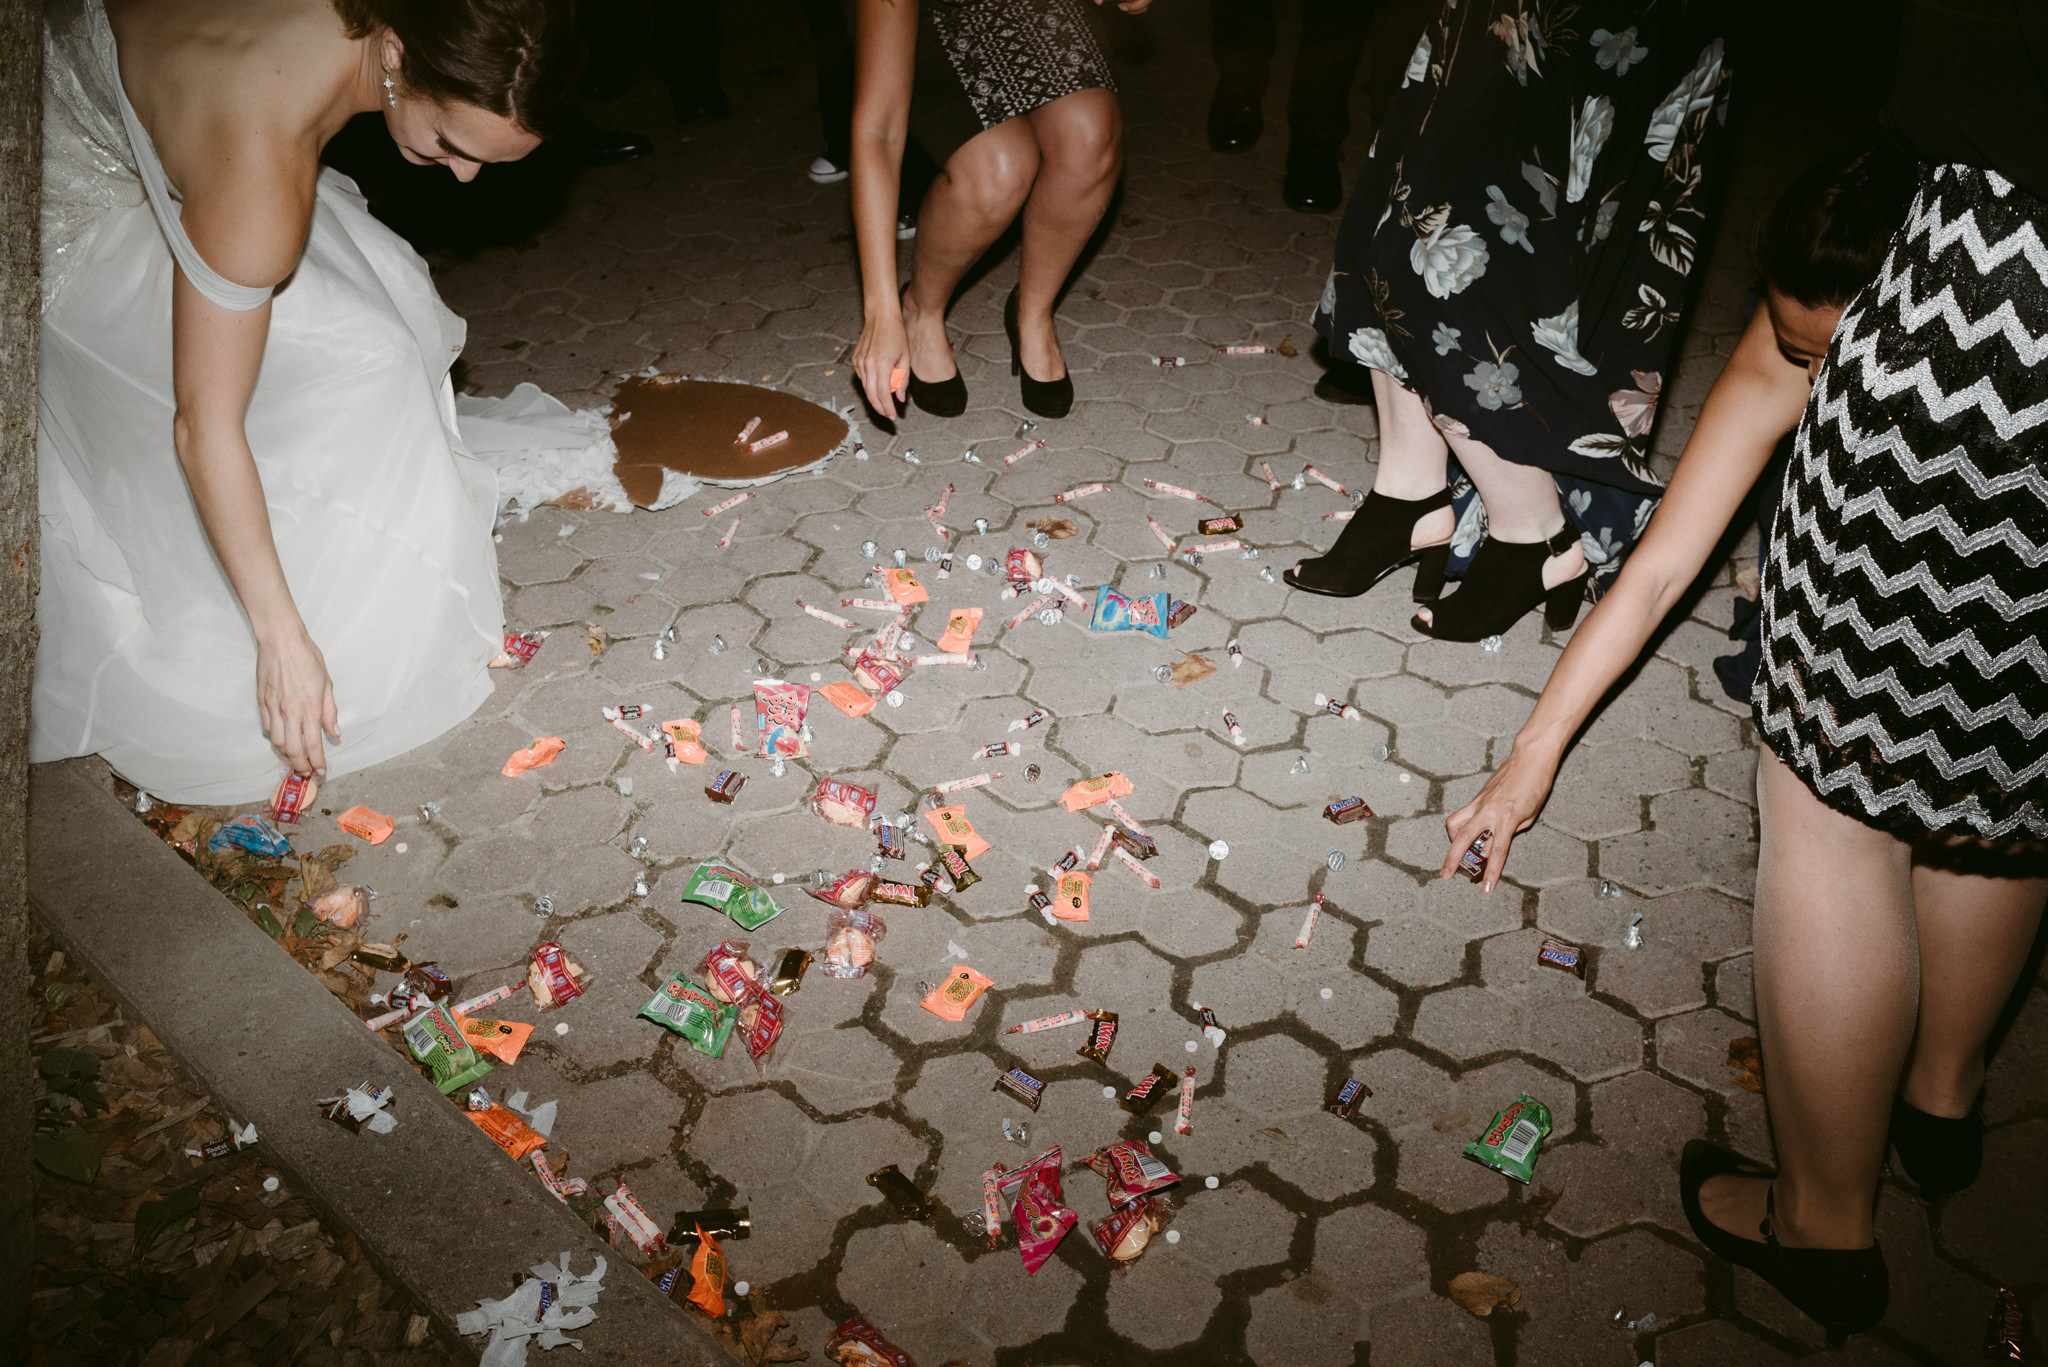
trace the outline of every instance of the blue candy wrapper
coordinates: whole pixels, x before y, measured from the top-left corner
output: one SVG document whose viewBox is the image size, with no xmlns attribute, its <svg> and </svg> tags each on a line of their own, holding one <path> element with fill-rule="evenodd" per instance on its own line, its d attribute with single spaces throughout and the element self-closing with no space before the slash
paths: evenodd
<svg viewBox="0 0 2048 1367">
<path fill-rule="evenodd" d="M 229 821 L 208 841 L 208 848 L 214 851 L 233 845 L 268 858 L 281 858 L 291 853 L 289 839 L 268 820 L 255 815 L 244 815 Z"/>
<path fill-rule="evenodd" d="M 1099 588 L 1091 626 L 1095 631 L 1119 631 L 1136 630 L 1147 631 L 1164 640 L 1168 635 L 1168 596 L 1162 593 L 1132 598 L 1104 584 Z"/>
</svg>

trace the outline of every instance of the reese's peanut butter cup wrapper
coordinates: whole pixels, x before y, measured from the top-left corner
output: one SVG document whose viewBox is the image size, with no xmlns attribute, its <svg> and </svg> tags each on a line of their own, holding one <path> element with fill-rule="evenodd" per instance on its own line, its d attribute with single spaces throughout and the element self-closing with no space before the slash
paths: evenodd
<svg viewBox="0 0 2048 1367">
<path fill-rule="evenodd" d="M 528 1154 L 545 1147 L 547 1141 L 519 1116 L 501 1104 L 494 1104 L 483 1110 L 465 1109 L 463 1113 L 515 1161 L 523 1161 Z"/>
<path fill-rule="evenodd" d="M 1005 1093 L 1035 1111 L 1039 1109 L 1045 1083 L 1020 1068 L 1011 1068 L 998 1075 L 992 1090 Z"/>
<path fill-rule="evenodd" d="M 724 1287 L 727 1263 L 717 1241 L 699 1228 L 699 1244 L 691 1259 L 692 1288 L 687 1299 L 711 1317 L 722 1317 L 725 1312 Z"/>
<path fill-rule="evenodd" d="M 457 1017 L 465 1039 L 478 1051 L 489 1054 L 508 1065 L 515 1063 L 535 1027 L 528 1023 L 480 1018 Z"/>
<path fill-rule="evenodd" d="M 1121 1108 L 1134 1115 L 1146 1115 L 1169 1095 L 1177 1093 L 1177 1078 L 1174 1072 L 1163 1064 L 1156 1064 L 1151 1073 L 1133 1086 L 1117 1103 Z"/>
<path fill-rule="evenodd" d="M 957 1022 L 963 1020 L 966 1013 L 992 983 L 991 979 L 962 964 L 955 966 L 945 979 L 924 996 L 920 1004 L 927 1010 L 944 1019 Z"/>
<path fill-rule="evenodd" d="M 1552 1117 L 1545 1106 L 1524 1094 L 1496 1116 L 1483 1134 L 1463 1149 L 1465 1156 L 1525 1184 L 1531 1182 L 1541 1143 L 1552 1131 Z"/>
<path fill-rule="evenodd" d="M 1077 1051 L 1077 1055 L 1106 1065 L 1119 1028 L 1119 1019 L 1117 1013 L 1105 1010 L 1089 1013 L 1090 1027 L 1087 1039 Z"/>
<path fill-rule="evenodd" d="M 971 822 L 966 819 L 964 806 L 957 805 L 933 809 L 923 814 L 923 820 L 930 826 L 942 845 L 962 847 L 963 857 L 970 861 L 979 858 L 991 848 L 990 844 L 976 832 Z"/>
<path fill-rule="evenodd" d="M 1078 870 L 1070 870 L 1059 874 L 1055 880 L 1050 906 L 1051 914 L 1059 919 L 1076 922 L 1087 922 L 1090 918 L 1089 904 L 1092 879 L 1088 873 Z"/>
</svg>

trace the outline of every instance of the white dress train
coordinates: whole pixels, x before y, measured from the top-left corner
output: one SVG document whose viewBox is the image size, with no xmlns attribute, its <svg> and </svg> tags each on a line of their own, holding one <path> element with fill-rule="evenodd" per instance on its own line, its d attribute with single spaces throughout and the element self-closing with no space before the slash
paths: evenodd
<svg viewBox="0 0 2048 1367">
<path fill-rule="evenodd" d="M 99 0 L 53 0 L 46 12 L 44 271 L 38 447 L 42 552 L 30 759 L 40 762 L 95 752 L 146 791 L 180 802 L 235 803 L 267 796 L 285 767 L 261 730 L 254 690 L 255 646 L 248 620 L 204 533 L 172 443 L 171 245 L 183 229 L 146 196 L 137 168 L 155 161 L 146 136 L 131 140 L 123 124 L 115 42 Z M 380 763 L 436 737 L 472 713 L 491 691 L 485 665 L 501 645 L 503 618 L 492 532 L 498 487 L 492 470 L 463 449 L 447 371 L 464 344 L 465 325 L 439 301 L 423 260 L 372 215 L 349 179 L 323 170 L 303 261 L 274 297 L 268 342 L 245 422 L 288 585 L 332 678 L 343 738 L 326 749 L 330 776 Z"/>
</svg>

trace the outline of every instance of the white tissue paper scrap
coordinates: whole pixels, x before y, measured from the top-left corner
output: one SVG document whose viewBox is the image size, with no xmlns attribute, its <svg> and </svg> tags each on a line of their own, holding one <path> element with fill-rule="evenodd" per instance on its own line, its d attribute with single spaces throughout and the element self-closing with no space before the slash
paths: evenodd
<svg viewBox="0 0 2048 1367">
<path fill-rule="evenodd" d="M 558 1101 L 551 1100 L 528 1109 L 528 1092 L 521 1090 L 512 1094 L 506 1101 L 507 1107 L 523 1118 L 527 1124 L 544 1138 L 551 1138 L 551 1131 L 557 1115 Z"/>
<path fill-rule="evenodd" d="M 542 1262 L 530 1268 L 533 1278 L 522 1282 L 512 1295 L 500 1300 L 480 1299 L 478 1307 L 457 1316 L 457 1329 L 462 1335 L 492 1334 L 480 1357 L 481 1367 L 522 1367 L 530 1341 L 545 1350 L 567 1345 L 581 1350 L 582 1342 L 564 1332 L 590 1324 L 596 1317 L 595 1306 L 608 1265 L 601 1255 L 596 1256 L 594 1271 L 579 1277 L 570 1271 L 570 1251 L 563 1251 L 558 1264 Z"/>
</svg>

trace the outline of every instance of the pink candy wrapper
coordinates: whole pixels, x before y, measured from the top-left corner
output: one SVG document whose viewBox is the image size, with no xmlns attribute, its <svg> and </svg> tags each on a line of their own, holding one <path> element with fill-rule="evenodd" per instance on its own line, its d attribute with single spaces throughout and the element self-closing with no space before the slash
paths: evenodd
<svg viewBox="0 0 2048 1367">
<path fill-rule="evenodd" d="M 808 685 L 758 679 L 754 685 L 758 739 L 757 757 L 805 757 L 809 749 L 802 735 L 811 690 Z"/>
</svg>

